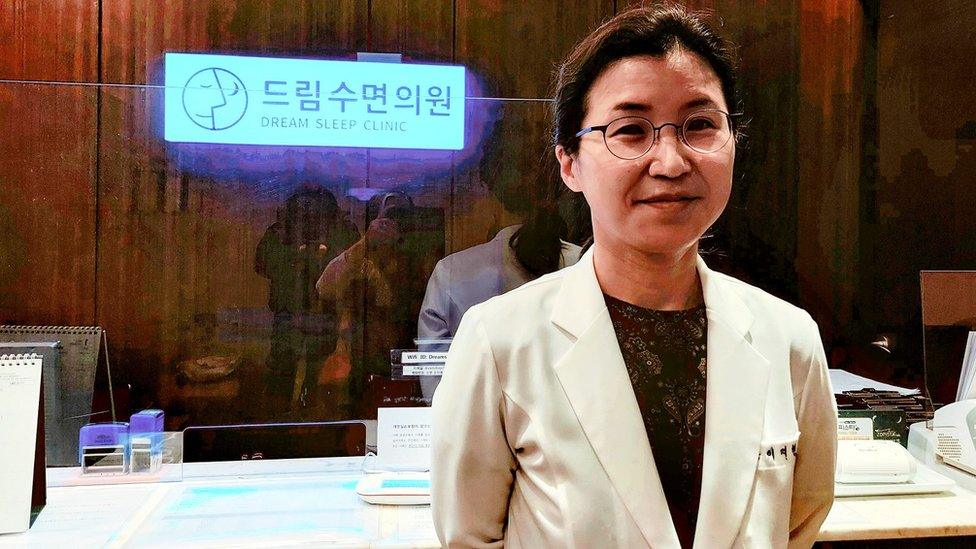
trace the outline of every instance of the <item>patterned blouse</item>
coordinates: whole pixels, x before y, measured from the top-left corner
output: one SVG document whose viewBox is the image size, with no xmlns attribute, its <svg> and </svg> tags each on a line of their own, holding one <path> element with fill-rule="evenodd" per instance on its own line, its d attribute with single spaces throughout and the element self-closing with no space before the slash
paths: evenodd
<svg viewBox="0 0 976 549">
<path fill-rule="evenodd" d="M 700 498 L 705 426 L 706 365 L 706 343 L 707 321 L 704 304 L 688 310 L 671 311 L 647 309 L 604 295 L 622 354 L 637 399 L 670 512 L 682 546 L 690 547 L 693 541 Z"/>
</svg>

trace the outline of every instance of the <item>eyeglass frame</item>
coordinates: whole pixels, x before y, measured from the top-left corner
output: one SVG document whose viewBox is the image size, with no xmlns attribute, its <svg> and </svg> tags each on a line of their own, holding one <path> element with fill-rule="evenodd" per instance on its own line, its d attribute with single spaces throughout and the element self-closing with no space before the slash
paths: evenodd
<svg viewBox="0 0 976 549">
<path fill-rule="evenodd" d="M 691 146 L 685 139 L 683 126 L 691 117 L 700 112 L 718 112 L 724 114 L 728 120 L 730 131 L 730 140 L 735 136 L 734 119 L 745 114 L 741 112 L 735 113 L 729 113 L 719 109 L 700 109 L 686 115 L 680 126 L 672 122 L 665 123 L 660 126 L 655 126 L 653 122 L 645 117 L 636 115 L 626 115 L 618 117 L 603 125 L 584 127 L 573 136 L 576 140 L 587 134 L 596 131 L 602 132 L 604 144 L 608 151 L 614 156 L 623 160 L 635 160 L 642 157 L 648 153 L 659 140 L 659 134 L 665 127 L 670 126 L 674 127 L 676 136 L 680 142 L 690 149 L 701 154 L 712 154 L 722 149 L 729 142 L 727 141 L 713 151 L 703 152 Z M 653 136 L 650 144 L 644 152 L 634 157 L 622 157 L 613 152 L 607 142 L 606 131 L 613 123 L 626 118 L 637 118 L 645 121 L 653 128 Z"/>
</svg>

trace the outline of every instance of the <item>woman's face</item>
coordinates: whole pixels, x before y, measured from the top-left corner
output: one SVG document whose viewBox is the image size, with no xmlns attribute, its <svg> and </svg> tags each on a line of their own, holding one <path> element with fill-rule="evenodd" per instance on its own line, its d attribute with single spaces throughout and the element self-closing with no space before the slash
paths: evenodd
<svg viewBox="0 0 976 549">
<path fill-rule="evenodd" d="M 679 254 L 697 245 L 698 239 L 718 219 L 730 196 L 735 147 L 734 138 L 717 151 L 707 154 L 696 152 L 678 140 L 674 127 L 668 126 L 659 131 L 658 139 L 646 154 L 637 159 L 625 160 L 612 155 L 605 145 L 603 132 L 594 131 L 583 135 L 576 155 L 569 155 L 559 146 L 556 152 L 564 182 L 574 191 L 583 193 L 591 209 L 595 243 L 616 251 L 634 250 L 647 254 Z M 717 109 L 728 112 L 719 78 L 706 62 L 696 54 L 677 48 L 664 57 L 638 56 L 624 58 L 611 65 L 595 80 L 588 93 L 583 127 L 606 124 L 619 117 L 630 115 L 643 116 L 657 126 L 667 123 L 680 125 L 688 114 L 701 109 Z"/>
</svg>

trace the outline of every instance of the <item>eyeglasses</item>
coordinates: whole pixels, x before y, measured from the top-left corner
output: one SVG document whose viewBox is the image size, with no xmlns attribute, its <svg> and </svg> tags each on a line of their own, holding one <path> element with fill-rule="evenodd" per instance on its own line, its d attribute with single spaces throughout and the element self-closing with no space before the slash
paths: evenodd
<svg viewBox="0 0 976 549">
<path fill-rule="evenodd" d="M 716 109 L 706 109 L 694 112 L 688 115 L 680 126 L 674 123 L 667 123 L 657 126 L 644 117 L 628 116 L 618 118 L 605 125 L 585 127 L 575 134 L 577 138 L 594 131 L 603 131 L 605 144 L 610 153 L 619 158 L 627 160 L 637 159 L 647 153 L 658 140 L 658 134 L 667 125 L 675 128 L 678 139 L 692 150 L 704 154 L 713 153 L 724 147 L 732 137 L 732 118 L 741 116 L 742 112 L 732 114 Z"/>
</svg>

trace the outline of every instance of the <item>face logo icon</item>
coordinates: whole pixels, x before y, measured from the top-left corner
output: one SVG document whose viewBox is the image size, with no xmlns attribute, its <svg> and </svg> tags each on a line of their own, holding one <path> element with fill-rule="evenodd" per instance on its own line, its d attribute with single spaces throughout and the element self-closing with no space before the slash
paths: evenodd
<svg viewBox="0 0 976 549">
<path fill-rule="evenodd" d="M 196 125 L 209 130 L 223 130 L 231 127 L 242 119 L 248 106 L 248 96 L 243 82 L 234 74 L 224 69 L 212 67 L 198 71 L 189 78 L 184 86 L 182 99 L 185 113 Z"/>
</svg>

